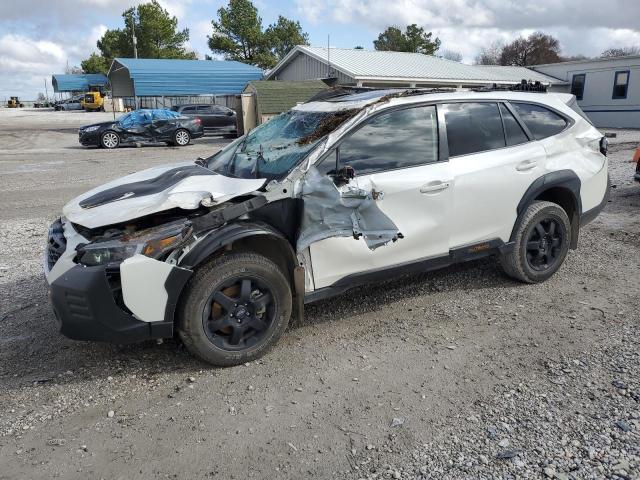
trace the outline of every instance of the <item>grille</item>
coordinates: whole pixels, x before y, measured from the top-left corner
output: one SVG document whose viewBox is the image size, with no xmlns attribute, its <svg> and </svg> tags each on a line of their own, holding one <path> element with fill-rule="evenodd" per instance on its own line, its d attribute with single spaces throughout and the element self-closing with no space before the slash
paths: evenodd
<svg viewBox="0 0 640 480">
<path fill-rule="evenodd" d="M 47 256 L 48 268 L 51 269 L 66 250 L 66 240 L 64 236 L 62 224 L 60 219 L 58 219 L 49 227 L 47 245 Z"/>
</svg>

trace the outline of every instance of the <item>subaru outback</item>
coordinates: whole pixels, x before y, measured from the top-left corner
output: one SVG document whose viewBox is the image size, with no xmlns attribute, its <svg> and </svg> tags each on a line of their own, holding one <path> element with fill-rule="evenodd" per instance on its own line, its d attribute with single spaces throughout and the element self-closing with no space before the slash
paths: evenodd
<svg viewBox="0 0 640 480">
<path fill-rule="evenodd" d="M 431 270 L 491 255 L 497 257 L 507 275 L 526 283 L 544 282 L 560 268 L 570 250 L 577 247 L 580 228 L 595 217 L 608 201 L 607 143 L 578 108 L 573 96 L 566 94 L 495 91 L 450 92 L 410 90 L 336 91 L 298 106 L 270 120 L 206 159 L 152 168 L 109 182 L 70 201 L 50 228 L 43 262 L 53 308 L 62 334 L 74 339 L 124 343 L 178 336 L 192 354 L 214 365 L 230 366 L 261 357 L 284 332 L 291 318 L 302 317 L 304 304 L 339 294 L 352 287 L 410 272 Z"/>
</svg>

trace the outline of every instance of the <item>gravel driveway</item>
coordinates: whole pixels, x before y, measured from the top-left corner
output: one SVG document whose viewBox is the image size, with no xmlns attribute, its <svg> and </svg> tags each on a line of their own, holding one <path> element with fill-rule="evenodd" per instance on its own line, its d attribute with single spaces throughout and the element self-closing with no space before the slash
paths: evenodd
<svg viewBox="0 0 640 480">
<path fill-rule="evenodd" d="M 191 358 L 176 341 L 120 346 L 69 341 L 57 333 L 39 263 L 47 226 L 71 197 L 108 180 L 148 166 L 209 155 L 226 142 L 209 136 L 184 149 L 161 146 L 107 151 L 78 146 L 76 128 L 109 115 L 0 109 L 0 240 L 4 250 L 0 264 L 0 479 L 45 478 L 104 479 L 391 478 L 475 479 L 480 478 L 640 478 L 640 185 L 633 183 L 632 150 L 640 140 L 640 131 L 627 132 L 612 144 L 610 158 L 613 196 L 604 213 L 582 231 L 578 251 L 572 251 L 559 273 L 541 285 L 522 285 L 507 278 L 491 258 L 432 273 L 415 275 L 349 291 L 341 297 L 308 306 L 304 324 L 290 328 L 272 352 L 257 362 L 226 369 L 211 368 Z"/>
</svg>

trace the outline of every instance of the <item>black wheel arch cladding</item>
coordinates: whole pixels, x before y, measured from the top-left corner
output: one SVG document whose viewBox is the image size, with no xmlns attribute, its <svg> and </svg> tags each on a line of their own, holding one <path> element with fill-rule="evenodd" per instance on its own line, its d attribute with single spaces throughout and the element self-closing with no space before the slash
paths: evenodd
<svg viewBox="0 0 640 480">
<path fill-rule="evenodd" d="M 574 171 L 570 170 L 559 170 L 541 176 L 534 181 L 525 192 L 516 209 L 517 217 L 510 236 L 510 241 L 514 241 L 521 219 L 522 215 L 529 205 L 536 200 L 547 200 L 558 204 L 565 209 L 571 224 L 571 248 L 576 249 L 577 245 L 582 207 L 580 192 L 581 188 L 581 181 Z M 570 203 L 570 208 L 561 204 L 566 202 L 567 198 Z M 557 200 L 558 195 L 562 200 Z"/>
<path fill-rule="evenodd" d="M 252 237 L 268 237 L 278 242 L 287 254 L 288 259 L 294 267 L 297 263 L 297 257 L 288 239 L 279 231 L 267 223 L 259 221 L 236 221 L 222 227 L 211 233 L 186 254 L 180 263 L 181 268 L 191 269 L 195 268 L 221 249 L 240 240 Z"/>
</svg>

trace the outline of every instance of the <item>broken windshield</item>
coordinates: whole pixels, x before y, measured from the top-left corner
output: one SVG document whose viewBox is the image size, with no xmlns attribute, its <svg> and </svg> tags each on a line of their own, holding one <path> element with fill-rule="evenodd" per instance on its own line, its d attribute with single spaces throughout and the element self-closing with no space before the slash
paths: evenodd
<svg viewBox="0 0 640 480">
<path fill-rule="evenodd" d="M 342 112 L 314 112 L 291 110 L 277 116 L 257 127 L 244 137 L 238 139 L 219 152 L 208 159 L 207 164 L 208 168 L 223 175 L 241 178 L 253 178 L 282 179 L 316 146 L 319 140 L 353 115 Z"/>
</svg>

